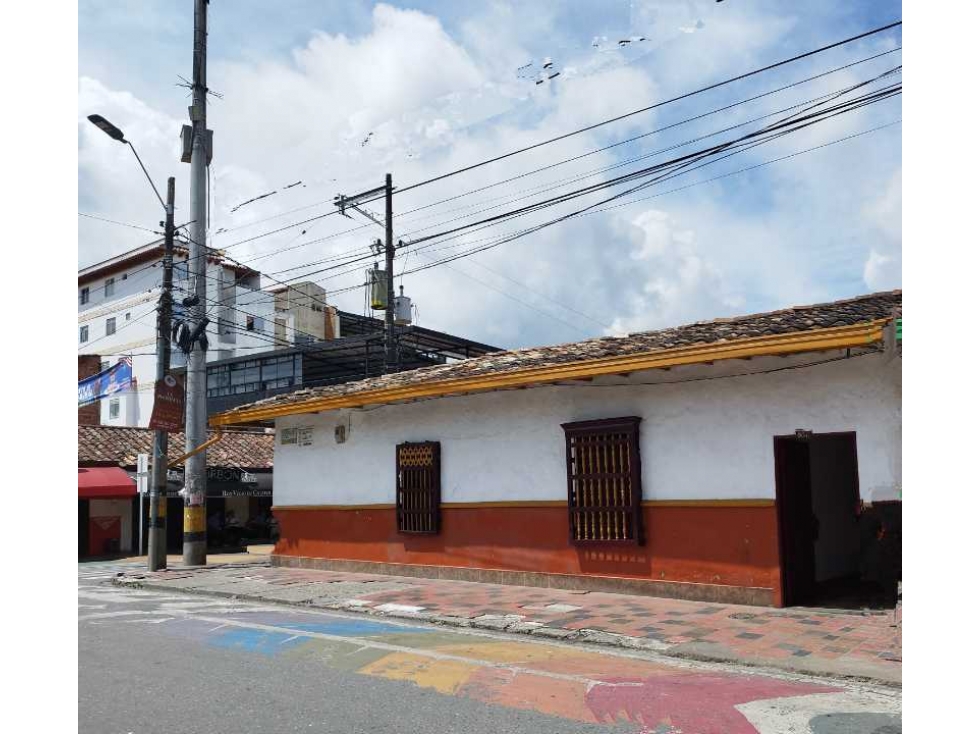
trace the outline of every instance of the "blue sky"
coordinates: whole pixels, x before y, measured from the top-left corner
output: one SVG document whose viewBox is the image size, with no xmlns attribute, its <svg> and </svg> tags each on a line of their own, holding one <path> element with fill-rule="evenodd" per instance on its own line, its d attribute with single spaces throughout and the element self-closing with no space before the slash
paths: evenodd
<svg viewBox="0 0 979 734">
<path fill-rule="evenodd" d="M 367 246 L 381 230 L 337 234 L 360 223 L 335 216 L 242 244 L 242 240 L 329 210 L 333 194 L 377 186 L 389 170 L 402 186 L 668 98 L 901 18 L 900 2 L 842 2 L 805 3 L 685 0 L 385 3 L 213 0 L 210 11 L 209 84 L 224 96 L 208 109 L 216 143 L 212 174 L 211 244 L 269 274 Z M 507 346 L 541 344 L 654 328 L 901 287 L 901 125 L 900 96 L 759 147 L 649 190 L 628 206 L 581 217 L 458 261 L 404 276 L 401 282 L 419 307 L 420 324 Z M 155 177 L 177 176 L 178 215 L 187 208 L 187 165 L 176 160 L 177 140 L 188 102 L 177 75 L 190 76 L 191 0 L 132 3 L 87 0 L 79 3 L 79 210 L 149 227 L 159 219 L 151 193 L 127 152 L 86 123 L 85 115 L 98 111 L 127 131 Z M 483 216 L 662 160 L 676 151 L 628 164 L 634 158 L 863 82 L 901 64 L 900 51 L 755 102 L 414 214 L 407 212 L 670 124 L 900 45 L 899 29 L 563 141 L 396 197 L 396 230 L 410 238 Z M 397 273 L 604 198 L 613 190 L 446 243 L 399 259 Z M 79 217 L 79 265 L 89 264 L 145 242 L 140 231 Z M 853 135 L 859 137 L 712 182 L 704 180 Z M 342 308 L 361 311 L 363 294 L 352 290 L 329 296 Z M 341 291 L 361 280 L 360 271 L 320 281 L 328 290 Z M 231 212 L 242 201 L 300 180 L 304 184 Z M 533 76 L 549 57 L 560 76 L 537 85 Z M 593 172 L 623 163 L 611 173 Z"/>
</svg>

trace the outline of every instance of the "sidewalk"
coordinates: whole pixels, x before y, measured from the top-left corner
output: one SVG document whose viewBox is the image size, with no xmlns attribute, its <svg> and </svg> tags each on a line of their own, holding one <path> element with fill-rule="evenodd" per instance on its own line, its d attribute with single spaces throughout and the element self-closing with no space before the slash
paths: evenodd
<svg viewBox="0 0 979 734">
<path fill-rule="evenodd" d="M 177 590 L 317 608 L 350 611 L 464 627 L 473 627 L 575 642 L 650 651 L 681 658 L 739 663 L 815 674 L 853 677 L 899 685 L 901 680 L 901 633 L 892 613 L 756 607 L 713 604 L 652 597 L 499 585 L 456 581 L 273 567 L 252 556 L 257 565 L 218 565 L 187 569 L 176 566 L 161 572 L 131 571 L 118 576 L 117 584 L 172 591 Z"/>
</svg>

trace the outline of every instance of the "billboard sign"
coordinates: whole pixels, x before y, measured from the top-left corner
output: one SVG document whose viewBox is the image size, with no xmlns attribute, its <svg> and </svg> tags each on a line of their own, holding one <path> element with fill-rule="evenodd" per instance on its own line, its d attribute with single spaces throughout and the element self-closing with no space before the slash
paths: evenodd
<svg viewBox="0 0 979 734">
<path fill-rule="evenodd" d="M 128 390 L 133 385 L 132 368 L 130 359 L 121 359 L 117 364 L 92 376 L 86 378 L 78 382 L 78 406 L 82 407 L 114 394 Z"/>
</svg>

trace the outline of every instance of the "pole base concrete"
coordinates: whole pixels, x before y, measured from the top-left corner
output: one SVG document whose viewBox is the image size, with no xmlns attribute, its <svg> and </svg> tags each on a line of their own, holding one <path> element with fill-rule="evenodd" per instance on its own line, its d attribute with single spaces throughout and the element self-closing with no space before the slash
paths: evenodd
<svg viewBox="0 0 979 734">
<path fill-rule="evenodd" d="M 202 541 L 185 541 L 183 545 L 183 564 L 186 566 L 201 566 L 206 565 L 206 540 Z"/>
<path fill-rule="evenodd" d="M 147 567 L 150 572 L 165 569 L 167 568 L 166 540 L 166 532 L 165 528 L 150 528 L 148 532 L 148 546 Z"/>
</svg>

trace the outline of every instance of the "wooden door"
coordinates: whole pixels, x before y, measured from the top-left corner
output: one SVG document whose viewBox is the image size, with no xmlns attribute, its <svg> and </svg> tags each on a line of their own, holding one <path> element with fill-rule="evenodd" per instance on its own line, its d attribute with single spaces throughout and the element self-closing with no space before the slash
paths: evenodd
<svg viewBox="0 0 979 734">
<path fill-rule="evenodd" d="M 807 441 L 793 437 L 775 437 L 776 499 L 778 514 L 783 604 L 787 606 L 807 603 L 813 598 L 815 587 L 814 519 L 812 508 L 809 445 Z"/>
</svg>

